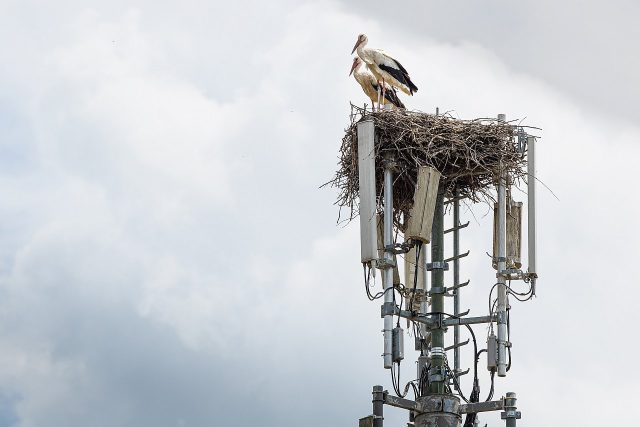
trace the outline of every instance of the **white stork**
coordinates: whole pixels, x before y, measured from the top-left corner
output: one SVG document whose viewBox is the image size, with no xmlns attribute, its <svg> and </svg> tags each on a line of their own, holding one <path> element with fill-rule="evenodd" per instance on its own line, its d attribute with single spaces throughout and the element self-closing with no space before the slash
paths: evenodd
<svg viewBox="0 0 640 427">
<path fill-rule="evenodd" d="M 357 50 L 358 56 L 366 63 L 368 67 L 378 80 L 382 81 L 382 85 L 383 93 L 385 90 L 384 83 L 387 82 L 391 85 L 398 88 L 408 95 L 413 95 L 418 89 L 410 79 L 407 71 L 399 62 L 381 50 L 377 49 L 369 49 L 365 48 L 369 38 L 364 34 L 360 34 L 354 47 L 352 53 Z"/>
<path fill-rule="evenodd" d="M 385 83 L 384 97 L 380 99 L 381 89 L 380 83 L 372 73 L 365 69 L 362 69 L 363 62 L 359 57 L 355 57 L 349 75 L 353 74 L 355 79 L 360 85 L 365 93 L 370 99 L 373 105 L 373 109 L 375 109 L 375 103 L 378 102 L 378 108 L 381 105 L 391 104 L 399 108 L 405 108 L 405 107 L 398 97 L 395 89 L 391 86 Z"/>
</svg>

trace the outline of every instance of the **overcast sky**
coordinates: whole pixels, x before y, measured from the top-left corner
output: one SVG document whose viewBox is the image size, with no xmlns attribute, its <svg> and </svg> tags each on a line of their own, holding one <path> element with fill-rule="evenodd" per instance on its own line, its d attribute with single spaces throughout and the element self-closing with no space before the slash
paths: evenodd
<svg viewBox="0 0 640 427">
<path fill-rule="evenodd" d="M 627 424 L 638 386 L 636 324 L 640 284 L 634 272 L 639 257 L 636 159 L 640 158 L 640 60 L 637 54 L 639 5 L 633 1 L 585 2 L 518 1 L 453 2 L 415 1 L 392 7 L 382 2 L 291 1 L 251 2 L 60 1 L 53 3 L 0 0 L 0 247 L 0 427 L 221 426 L 356 425 L 357 419 L 370 413 L 370 389 L 375 383 L 390 388 L 389 372 L 382 369 L 379 304 L 367 301 L 362 288 L 358 225 L 337 226 L 336 190 L 318 187 L 334 175 L 340 141 L 348 121 L 349 102 L 365 103 L 364 95 L 348 73 L 357 34 L 367 32 L 372 47 L 384 48 L 402 61 L 420 90 L 413 98 L 402 98 L 408 108 L 432 112 L 438 107 L 464 119 L 502 114 L 540 128 L 538 176 L 558 197 L 539 186 L 539 298 L 525 304 L 512 301 L 513 365 L 508 377 L 498 380 L 496 395 L 517 391 L 523 426 Z M 474 315 L 485 314 L 493 272 L 484 253 L 490 250 L 490 218 L 484 205 L 462 214 L 471 224 L 461 239 L 473 255 L 464 261 L 462 275 L 473 280 L 462 296 Z M 386 426 L 404 426 L 406 413 L 389 410 Z M 481 425 L 502 426 L 498 413 L 483 415 Z M 407 359 L 402 380 L 409 381 L 413 363 Z M 488 390 L 487 374 L 482 370 L 482 395 Z"/>
</svg>

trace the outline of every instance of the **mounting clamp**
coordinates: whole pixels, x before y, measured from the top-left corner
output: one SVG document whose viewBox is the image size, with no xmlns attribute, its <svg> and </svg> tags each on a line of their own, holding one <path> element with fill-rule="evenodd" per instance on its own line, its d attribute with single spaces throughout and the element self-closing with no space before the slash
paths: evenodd
<svg viewBox="0 0 640 427">
<path fill-rule="evenodd" d="M 507 319 L 507 316 L 506 311 L 500 311 L 496 313 L 497 317 L 497 323 L 506 323 Z"/>
<path fill-rule="evenodd" d="M 447 326 L 445 323 L 444 315 L 440 313 L 436 313 L 431 315 L 430 319 L 431 323 L 426 325 L 428 330 L 442 330 L 447 331 Z M 438 352 L 438 347 L 434 347 L 432 350 L 432 354 L 434 354 L 434 351 Z"/>
<path fill-rule="evenodd" d="M 449 270 L 449 266 L 448 263 L 444 262 L 433 262 L 431 263 L 427 263 L 427 271 L 438 270 L 438 269 L 442 270 L 447 271 Z"/>
<path fill-rule="evenodd" d="M 501 412 L 501 419 L 508 420 L 511 419 L 521 419 L 521 412 L 516 410 L 516 393 L 512 392 L 507 392 L 504 401 L 504 412 Z M 507 426 L 510 423 L 507 421 Z"/>
<path fill-rule="evenodd" d="M 383 318 L 387 315 L 394 315 L 397 313 L 395 304 L 392 302 L 386 302 L 381 305 L 381 318 Z"/>
<path fill-rule="evenodd" d="M 384 248 L 385 251 L 394 254 L 401 254 L 408 253 L 415 245 L 415 243 L 411 240 L 407 241 L 409 242 L 399 243 L 395 243 L 390 245 L 386 245 Z"/>
<path fill-rule="evenodd" d="M 429 375 L 428 373 L 429 382 L 441 382 L 446 381 L 447 377 L 446 369 L 445 368 L 440 366 L 436 366 L 429 369 Z"/>
<path fill-rule="evenodd" d="M 376 268 L 383 270 L 388 269 L 395 268 L 396 264 L 395 260 L 391 259 L 390 259 L 381 258 L 377 259 L 375 264 Z"/>
<path fill-rule="evenodd" d="M 520 411 L 512 410 L 508 410 L 504 412 L 501 412 L 501 419 L 521 419 L 521 413 Z"/>
<path fill-rule="evenodd" d="M 443 287 L 433 287 L 428 291 L 428 295 L 434 295 L 441 294 L 445 294 L 447 290 L 447 288 Z"/>
</svg>

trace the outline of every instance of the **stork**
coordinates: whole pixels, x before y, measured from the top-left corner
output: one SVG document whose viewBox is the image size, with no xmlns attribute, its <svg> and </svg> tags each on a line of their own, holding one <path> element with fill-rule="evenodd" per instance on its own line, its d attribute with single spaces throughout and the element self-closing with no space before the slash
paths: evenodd
<svg viewBox="0 0 640 427">
<path fill-rule="evenodd" d="M 352 53 L 356 51 L 359 57 L 366 63 L 368 68 L 381 83 L 382 87 L 383 97 L 385 92 L 385 83 L 388 82 L 391 86 L 396 87 L 408 95 L 411 95 L 418 90 L 417 86 L 410 80 L 409 75 L 405 68 L 396 60 L 381 50 L 364 48 L 369 40 L 365 34 L 360 34 L 353 48 Z"/>
<path fill-rule="evenodd" d="M 366 69 L 362 69 L 363 62 L 359 57 L 355 57 L 349 75 L 353 74 L 354 78 L 360 85 L 365 93 L 370 99 L 373 105 L 373 109 L 375 110 L 375 103 L 378 102 L 378 109 L 382 103 L 382 105 L 391 104 L 399 108 L 405 108 L 405 107 L 398 97 L 395 89 L 391 86 L 385 83 L 384 97 L 380 98 L 381 92 L 381 87 L 380 83 L 373 74 Z"/>
</svg>

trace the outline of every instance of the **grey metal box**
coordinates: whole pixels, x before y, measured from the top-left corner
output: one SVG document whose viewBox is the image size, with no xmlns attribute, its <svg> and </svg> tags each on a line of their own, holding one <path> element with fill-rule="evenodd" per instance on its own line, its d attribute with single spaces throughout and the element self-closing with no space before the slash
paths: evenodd
<svg viewBox="0 0 640 427">
<path fill-rule="evenodd" d="M 404 338 L 403 329 L 398 326 L 392 330 L 392 359 L 394 362 L 398 362 L 404 359 Z"/>
<path fill-rule="evenodd" d="M 487 369 L 490 371 L 495 371 L 497 368 L 497 355 L 498 353 L 496 336 L 492 334 L 488 337 L 487 344 Z"/>
</svg>

